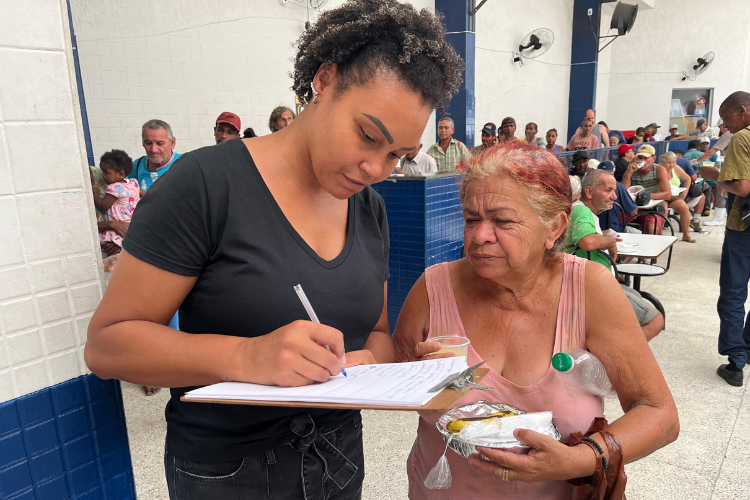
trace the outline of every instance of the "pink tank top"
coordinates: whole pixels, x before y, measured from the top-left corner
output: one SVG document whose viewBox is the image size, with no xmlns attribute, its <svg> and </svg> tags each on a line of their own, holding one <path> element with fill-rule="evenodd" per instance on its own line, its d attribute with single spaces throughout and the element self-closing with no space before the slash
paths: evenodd
<svg viewBox="0 0 750 500">
<path fill-rule="evenodd" d="M 500 477 L 484 473 L 468 464 L 468 460 L 449 449 L 447 454 L 452 476 L 452 487 L 442 490 L 429 490 L 424 485 L 424 480 L 445 450 L 445 443 L 434 425 L 442 412 L 420 412 L 418 434 L 408 459 L 409 499 L 416 500 L 460 499 L 467 500 L 510 497 L 519 499 L 558 500 L 571 498 L 574 489 L 565 481 L 556 481 L 533 483 L 503 482 Z M 571 433 L 577 431 L 586 432 L 595 417 L 603 416 L 603 399 L 589 393 L 566 386 L 556 371 L 550 366 L 545 375 L 536 383 L 522 387 L 510 382 L 492 369 L 481 383 L 494 387 L 494 391 L 471 390 L 455 406 L 461 406 L 484 400 L 507 404 L 528 411 L 552 411 L 554 423 L 562 435 L 562 441 L 566 444 Z M 573 348 L 586 348 L 584 290 L 585 260 L 566 253 L 564 257 L 562 285 L 557 318 L 554 353 Z M 430 307 L 430 322 L 429 337 L 445 335 L 466 335 L 457 307 L 447 263 L 442 263 L 429 268 L 424 272 Z M 481 356 L 470 345 L 467 362 L 471 366 L 483 361 Z"/>
</svg>

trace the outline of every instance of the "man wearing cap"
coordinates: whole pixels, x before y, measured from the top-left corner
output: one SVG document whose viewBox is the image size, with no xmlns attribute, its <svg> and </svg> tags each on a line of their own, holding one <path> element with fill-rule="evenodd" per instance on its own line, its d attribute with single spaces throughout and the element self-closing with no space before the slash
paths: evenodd
<svg viewBox="0 0 750 500">
<path fill-rule="evenodd" d="M 413 175 L 436 174 L 438 171 L 435 159 L 429 155 L 421 151 L 423 146 L 421 142 L 416 149 L 409 152 L 401 158 L 399 165 L 400 173 L 407 175 Z"/>
<path fill-rule="evenodd" d="M 712 140 L 717 139 L 718 135 L 713 128 L 708 127 L 706 120 L 703 117 L 696 122 L 697 139 L 701 140 L 706 137 Z"/>
<path fill-rule="evenodd" d="M 728 216 L 722 250 L 719 282 L 720 290 L 717 308 L 720 319 L 719 342 L 719 353 L 728 357 L 729 363 L 718 367 L 717 374 L 730 385 L 739 387 L 743 385 L 743 370 L 750 354 L 750 321 L 746 320 L 744 304 L 747 298 L 750 275 L 750 234 L 747 215 L 747 206 L 750 195 L 750 93 L 739 91 L 730 95 L 720 106 L 719 113 L 728 130 L 734 134 L 731 140 L 720 172 L 714 167 L 705 167 L 702 172 L 704 178 L 717 181 L 719 186 L 735 196 Z"/>
<path fill-rule="evenodd" d="M 616 242 L 621 241 L 616 232 L 609 229 L 603 231 L 599 224 L 598 214 L 612 209 L 617 198 L 616 191 L 617 183 L 611 173 L 603 169 L 588 171 L 581 181 L 581 200 L 573 203 L 568 225 L 564 248 L 567 253 L 574 253 L 580 257 L 587 258 L 602 265 L 611 270 L 611 264 L 604 252 L 608 253 L 614 260 L 617 256 Z M 635 312 L 647 341 L 656 336 L 664 328 L 664 318 L 651 303 L 647 301 L 634 289 L 621 285 Z"/>
<path fill-rule="evenodd" d="M 510 117 L 507 117 L 502 120 L 500 129 L 498 137 L 498 144 L 502 145 L 511 142 L 521 140 L 521 139 L 516 137 L 515 134 L 517 126 L 514 118 Z"/>
<path fill-rule="evenodd" d="M 454 122 L 450 117 L 442 117 L 438 123 L 438 131 L 439 141 L 428 148 L 427 154 L 433 157 L 436 161 L 438 172 L 452 172 L 464 161 L 468 161 L 471 157 L 471 153 L 465 145 L 452 137 L 455 131 Z"/>
<path fill-rule="evenodd" d="M 647 191 L 651 193 L 651 200 L 665 200 L 664 209 L 666 210 L 668 202 L 672 197 L 669 174 L 663 166 L 655 163 L 656 158 L 653 146 L 645 144 L 639 147 L 633 160 L 629 165 L 623 176 L 622 183 L 625 188 L 629 188 L 633 185 L 640 185 Z M 648 216 L 639 221 L 644 224 L 644 233 L 655 234 L 661 234 L 661 227 L 664 223 L 661 217 Z"/>
<path fill-rule="evenodd" d="M 593 121 L 587 118 L 582 122 L 579 133 L 577 133 L 572 137 L 567 146 L 567 150 L 577 150 L 598 149 L 600 143 L 598 138 L 593 134 L 591 132 L 595 125 Z"/>
<path fill-rule="evenodd" d="M 472 155 L 477 154 L 495 145 L 497 141 L 497 128 L 495 124 L 491 122 L 487 122 L 483 127 L 481 133 L 481 139 L 482 143 L 478 145 L 471 149 Z"/>
<path fill-rule="evenodd" d="M 650 134 L 653 141 L 660 141 L 664 140 L 662 135 L 658 133 L 657 129 L 661 127 L 657 125 L 658 124 L 652 122 L 652 123 L 648 125 L 645 127 L 646 131 L 646 133 Z"/>
<path fill-rule="evenodd" d="M 582 178 L 586 174 L 589 169 L 588 167 L 590 159 L 588 155 L 585 151 L 576 151 L 572 158 L 572 166 L 569 170 L 569 175 L 576 176 Z"/>
<path fill-rule="evenodd" d="M 614 161 L 615 167 L 614 175 L 617 181 L 622 182 L 623 175 L 627 170 L 635 155 L 634 151 L 636 147 L 635 145 L 622 144 L 617 148 L 618 159 Z"/>
<path fill-rule="evenodd" d="M 674 124 L 670 125 L 669 130 L 670 135 L 665 138 L 664 140 L 668 141 L 675 140 L 686 140 L 686 136 L 682 135 L 679 134 L 679 127 L 677 124 Z"/>
<path fill-rule="evenodd" d="M 238 138 L 241 130 L 241 123 L 240 119 L 237 115 L 230 112 L 223 112 L 218 117 L 215 124 L 214 133 L 216 144 L 219 144 L 228 140 Z"/>
</svg>

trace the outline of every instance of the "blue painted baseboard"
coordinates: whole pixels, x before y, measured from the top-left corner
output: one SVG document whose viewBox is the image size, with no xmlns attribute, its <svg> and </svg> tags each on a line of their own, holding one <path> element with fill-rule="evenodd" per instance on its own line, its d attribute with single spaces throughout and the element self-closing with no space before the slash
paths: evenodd
<svg viewBox="0 0 750 500">
<path fill-rule="evenodd" d="M 100 379 L 94 375 L 86 375 L 4 403 L 0 403 L 0 500 L 55 500 L 60 499 L 113 500 L 136 499 L 131 462 L 119 381 Z"/>
</svg>

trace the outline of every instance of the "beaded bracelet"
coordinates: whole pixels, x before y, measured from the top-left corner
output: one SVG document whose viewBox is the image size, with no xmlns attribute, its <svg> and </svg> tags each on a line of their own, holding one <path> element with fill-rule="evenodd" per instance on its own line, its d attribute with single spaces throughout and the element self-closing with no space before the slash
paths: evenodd
<svg viewBox="0 0 750 500">
<path fill-rule="evenodd" d="M 598 442 L 593 439 L 589 437 L 585 437 L 580 440 L 584 442 L 590 443 L 594 446 L 601 456 L 604 471 L 606 472 L 608 465 L 607 460 L 605 456 L 602 448 Z"/>
</svg>

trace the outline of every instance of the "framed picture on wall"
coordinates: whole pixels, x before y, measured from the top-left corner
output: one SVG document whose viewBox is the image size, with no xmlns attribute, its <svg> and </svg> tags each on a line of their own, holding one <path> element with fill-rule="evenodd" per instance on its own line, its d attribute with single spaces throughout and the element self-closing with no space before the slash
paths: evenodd
<svg viewBox="0 0 750 500">
<path fill-rule="evenodd" d="M 670 110 L 670 126 L 673 124 L 679 125 L 678 134 L 693 138 L 697 137 L 696 124 L 699 119 L 705 119 L 709 126 L 711 125 L 713 97 L 713 88 L 695 89 L 686 89 L 673 89 Z"/>
</svg>

